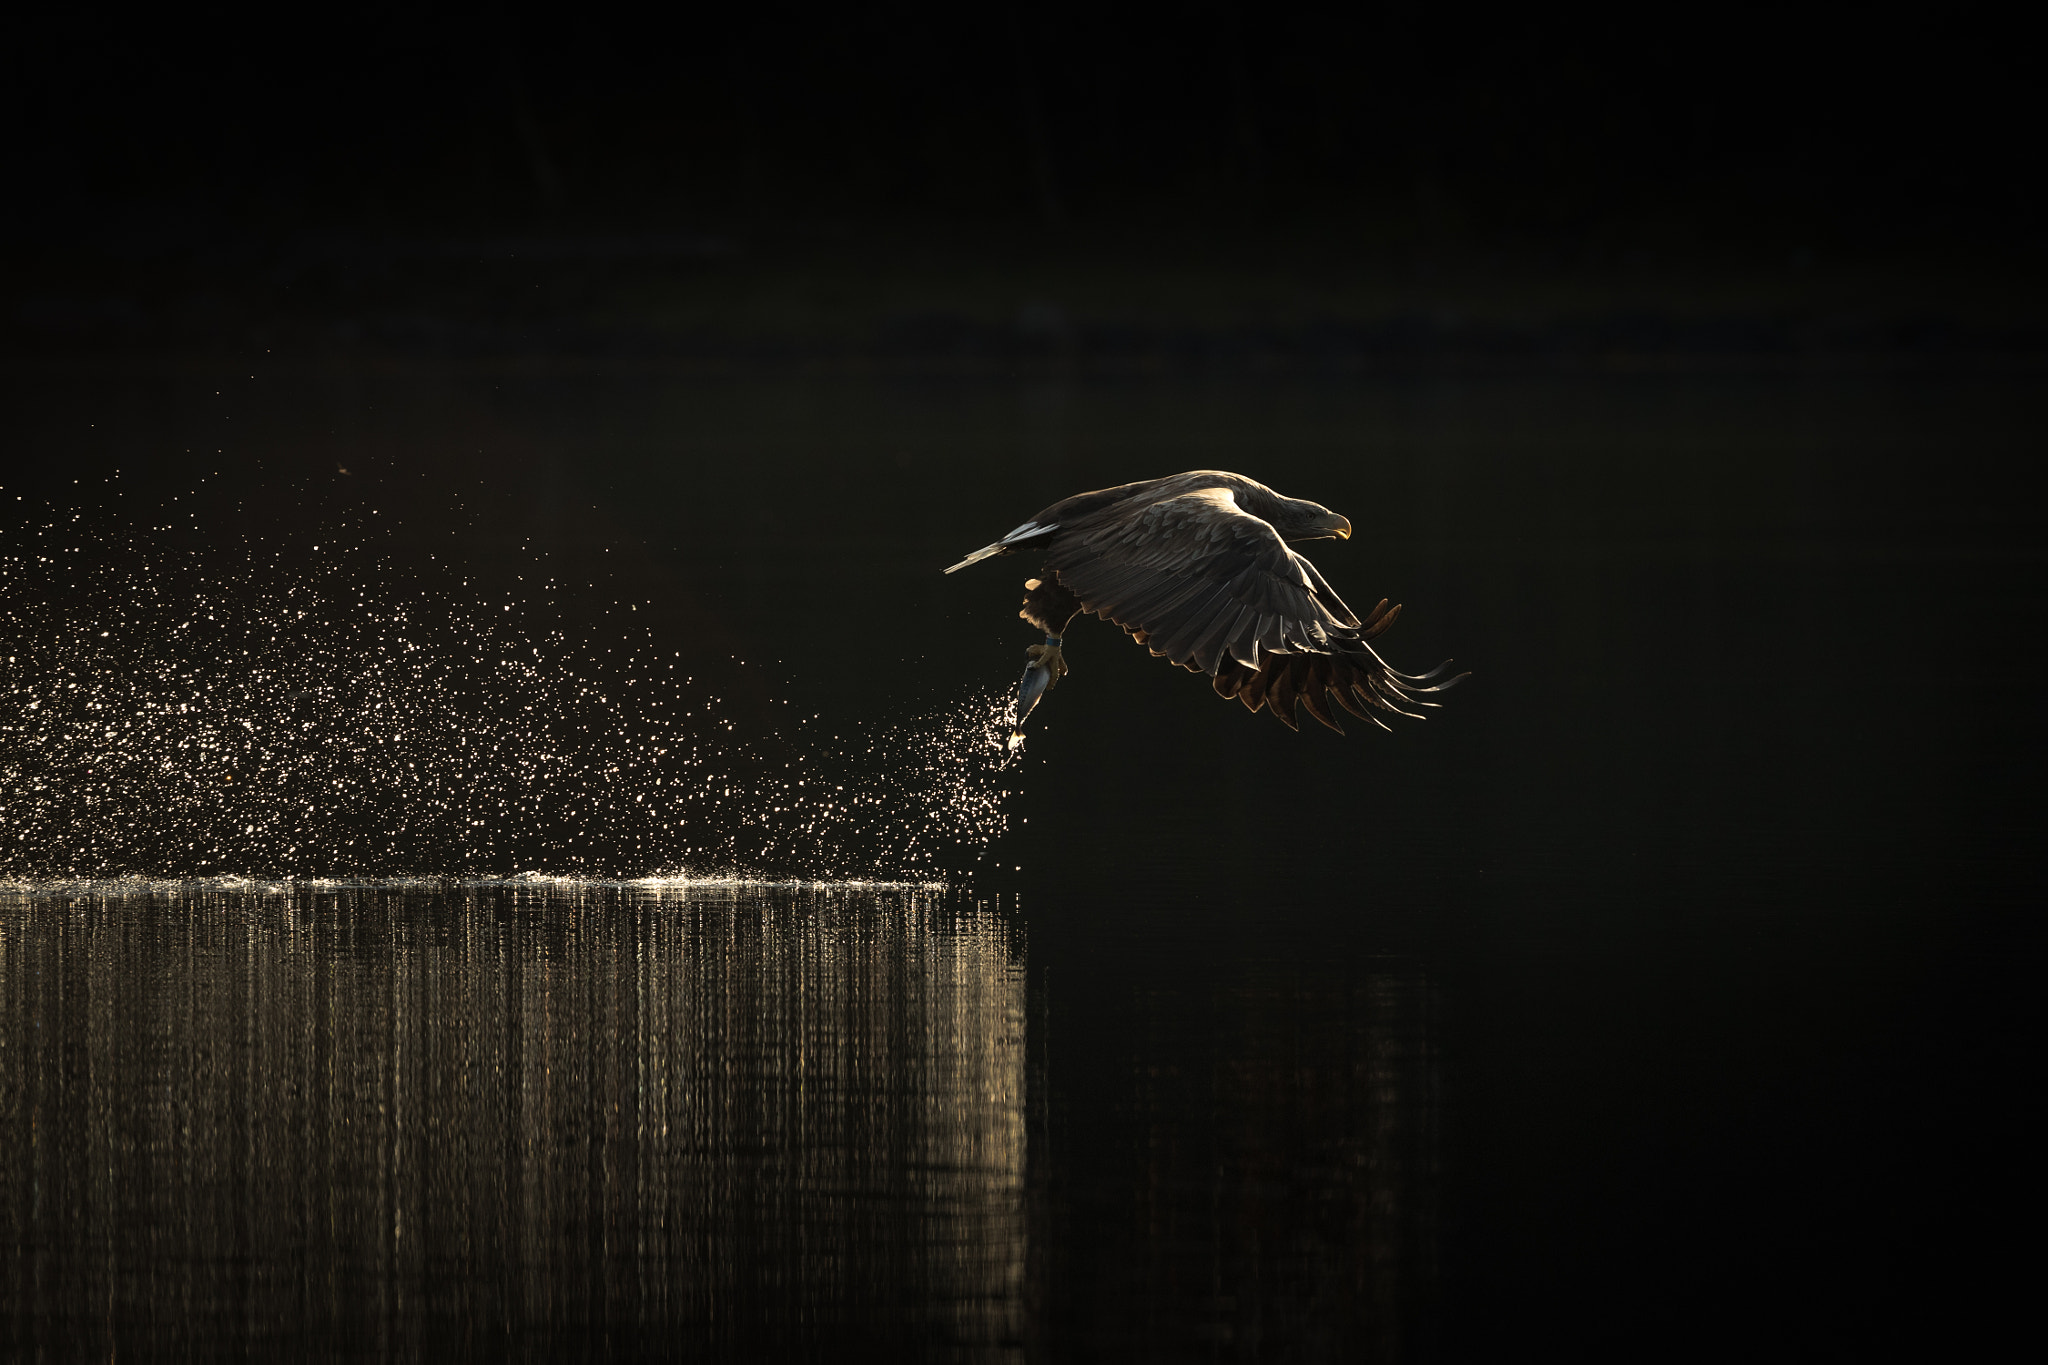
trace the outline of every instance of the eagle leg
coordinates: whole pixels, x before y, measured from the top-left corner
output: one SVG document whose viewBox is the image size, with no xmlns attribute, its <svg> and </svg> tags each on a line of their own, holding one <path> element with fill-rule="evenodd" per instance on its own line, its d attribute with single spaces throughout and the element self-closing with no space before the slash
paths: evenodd
<svg viewBox="0 0 2048 1365">
<path fill-rule="evenodd" d="M 1042 570 L 1044 577 L 1028 579 L 1020 617 L 1038 627 L 1048 636 L 1059 637 L 1064 635 L 1067 626 L 1083 609 L 1083 603 L 1059 582 L 1051 569 Z"/>
</svg>

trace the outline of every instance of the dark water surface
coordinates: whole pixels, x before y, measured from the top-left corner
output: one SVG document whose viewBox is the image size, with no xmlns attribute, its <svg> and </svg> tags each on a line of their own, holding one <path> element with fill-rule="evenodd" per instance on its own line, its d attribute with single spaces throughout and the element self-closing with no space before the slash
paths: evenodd
<svg viewBox="0 0 2048 1365">
<path fill-rule="evenodd" d="M 2017 1310 L 2022 1280 L 2000 1234 L 2018 1202 L 2043 727 L 2029 665 L 2040 613 L 2042 398 L 2032 376 L 1893 375 L 1157 381 L 717 380 L 638 370 L 266 368 L 13 376 L 9 443 L 38 457 L 8 479 L 7 889 L 0 892 L 0 1169 L 5 1349 L 50 1358 L 436 1357 L 1375 1360 L 1836 1354 L 1890 1345 L 1966 1350 Z M 973 716 L 1021 668 L 1020 560 L 937 571 L 1067 492 L 1192 467 L 1232 468 L 1347 514 L 1358 536 L 1310 553 L 1352 605 L 1407 603 L 1384 649 L 1408 668 L 1452 654 L 1475 674 L 1426 725 L 1290 734 L 1089 622 L 1020 765 L 996 769 Z M 346 635 L 249 643 L 181 644 L 171 609 L 95 633 L 139 537 L 160 598 L 182 600 L 162 550 L 255 586 L 220 599 L 253 621 L 314 578 Z M 388 579 L 529 624 L 411 635 L 446 667 L 371 686 Z M 119 728 L 112 680 L 145 654 L 218 724 Z M 526 638 L 568 641 L 507 691 L 461 682 Z M 544 745 L 519 749 L 505 699 L 554 698 Z M 769 881 L 631 880 L 734 866 Z M 434 696 L 387 732 L 378 705 Z"/>
</svg>

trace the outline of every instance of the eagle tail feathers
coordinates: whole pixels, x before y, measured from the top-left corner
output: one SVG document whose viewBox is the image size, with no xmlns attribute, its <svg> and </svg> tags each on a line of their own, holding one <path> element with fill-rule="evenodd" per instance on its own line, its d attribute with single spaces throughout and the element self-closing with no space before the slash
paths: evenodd
<svg viewBox="0 0 2048 1365">
<path fill-rule="evenodd" d="M 1009 548 L 1001 542 L 995 542 L 971 553 L 960 561 L 942 571 L 946 574 L 950 574 L 988 558 L 1004 553 Z"/>
<path fill-rule="evenodd" d="M 1014 529 L 998 541 L 970 553 L 967 557 L 944 570 L 946 575 L 990 557 L 1005 553 L 1021 542 L 1049 534 L 1059 529 L 1058 523 L 1041 526 L 1034 522 L 1027 522 Z"/>
</svg>

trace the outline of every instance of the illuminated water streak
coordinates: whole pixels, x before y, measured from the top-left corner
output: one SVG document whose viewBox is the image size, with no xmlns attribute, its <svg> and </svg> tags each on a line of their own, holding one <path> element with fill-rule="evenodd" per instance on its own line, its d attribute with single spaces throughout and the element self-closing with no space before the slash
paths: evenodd
<svg viewBox="0 0 2048 1365">
<path fill-rule="evenodd" d="M 97 897 L 0 896 L 0 1204 L 13 1238 L 4 1291 L 18 1348 L 119 1355 L 418 1355 L 438 1350 L 537 1358 L 601 1338 L 626 1355 L 830 1339 L 943 1343 L 1006 1356 L 1022 1334 L 1025 1267 L 1025 994 L 1022 949 L 1004 916 L 925 892 L 499 886 L 435 895 L 356 891 Z"/>
<path fill-rule="evenodd" d="M 0 879 L 0 893 L 26 898 L 107 901 L 135 898 L 229 894 L 272 896 L 350 892 L 386 892 L 437 894 L 470 891 L 524 891 L 570 895 L 623 890 L 653 899 L 693 895 L 710 891 L 778 891 L 853 892 L 904 891 L 939 892 L 949 888 L 943 880 L 773 878 L 732 874 L 673 874 L 626 878 L 577 877 L 534 872 L 505 877 L 257 878 L 235 874 L 195 878 L 167 878 L 130 875 L 104 878 Z"/>
</svg>

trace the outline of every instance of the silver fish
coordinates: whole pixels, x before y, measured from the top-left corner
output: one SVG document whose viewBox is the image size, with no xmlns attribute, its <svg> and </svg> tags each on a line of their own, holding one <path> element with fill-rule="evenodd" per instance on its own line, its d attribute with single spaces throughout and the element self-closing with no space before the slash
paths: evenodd
<svg viewBox="0 0 2048 1365">
<path fill-rule="evenodd" d="M 1052 677 L 1049 669 L 1042 661 L 1035 659 L 1027 666 L 1020 680 L 1011 711 L 1011 732 L 1007 747 L 1012 753 L 1021 748 L 1024 738 L 1023 729 L 1025 722 L 1051 683 Z"/>
</svg>

